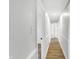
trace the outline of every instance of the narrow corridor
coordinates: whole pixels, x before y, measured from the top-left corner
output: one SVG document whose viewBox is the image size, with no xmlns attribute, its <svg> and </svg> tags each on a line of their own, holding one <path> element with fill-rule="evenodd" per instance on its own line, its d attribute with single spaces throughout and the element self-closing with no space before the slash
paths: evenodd
<svg viewBox="0 0 79 59">
<path fill-rule="evenodd" d="M 64 55 L 60 46 L 59 42 L 57 38 L 53 38 L 55 39 L 52 39 L 50 44 L 49 47 L 47 54 L 46 59 L 65 59 Z"/>
<path fill-rule="evenodd" d="M 10 59 L 69 59 L 69 38 L 70 38 L 69 36 L 70 32 L 69 34 L 70 26 L 70 0 L 10 0 L 10 25 L 9 27 L 10 31 L 9 36 L 10 34 L 9 39 L 10 39 L 9 44 L 10 49 L 9 47 L 10 56 L 9 54 Z M 59 40 L 58 38 L 60 38 L 60 42 Z M 61 46 L 60 44 L 61 42 Z M 61 47 L 62 45 L 62 49 Z M 64 50 L 64 54 L 63 52 Z M 54 39 L 51 39 L 52 38 Z"/>
</svg>

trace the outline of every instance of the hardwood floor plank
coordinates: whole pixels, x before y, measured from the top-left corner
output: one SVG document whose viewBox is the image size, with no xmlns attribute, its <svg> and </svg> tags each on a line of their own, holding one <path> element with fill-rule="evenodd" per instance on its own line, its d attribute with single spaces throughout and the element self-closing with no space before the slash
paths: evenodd
<svg viewBox="0 0 79 59">
<path fill-rule="evenodd" d="M 64 55 L 60 46 L 58 39 L 53 39 L 50 44 L 49 47 L 48 52 L 46 58 L 47 59 L 65 59 Z"/>
</svg>

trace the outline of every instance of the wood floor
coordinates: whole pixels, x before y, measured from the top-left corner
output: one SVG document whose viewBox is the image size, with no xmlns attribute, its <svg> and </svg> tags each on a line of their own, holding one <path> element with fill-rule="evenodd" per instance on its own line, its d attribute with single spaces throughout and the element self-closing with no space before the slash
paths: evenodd
<svg viewBox="0 0 79 59">
<path fill-rule="evenodd" d="M 61 48 L 59 43 L 57 39 L 53 39 L 55 40 L 52 40 L 49 46 L 49 48 L 47 54 L 46 59 L 65 59 L 64 55 Z"/>
</svg>

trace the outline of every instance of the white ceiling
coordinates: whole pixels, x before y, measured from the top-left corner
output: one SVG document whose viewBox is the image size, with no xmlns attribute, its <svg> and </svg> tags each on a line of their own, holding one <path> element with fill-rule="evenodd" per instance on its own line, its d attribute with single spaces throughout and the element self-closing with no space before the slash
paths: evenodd
<svg viewBox="0 0 79 59">
<path fill-rule="evenodd" d="M 41 0 L 41 3 L 45 10 L 48 14 L 50 18 L 51 23 L 56 22 L 59 20 L 60 13 L 65 9 L 69 9 L 64 7 L 67 7 L 67 2 L 68 4 L 69 0 Z"/>
<path fill-rule="evenodd" d="M 62 11 L 65 7 L 68 1 L 69 0 L 41 0 L 43 7 L 45 8 L 46 12 L 51 13 L 58 13 Z"/>
</svg>

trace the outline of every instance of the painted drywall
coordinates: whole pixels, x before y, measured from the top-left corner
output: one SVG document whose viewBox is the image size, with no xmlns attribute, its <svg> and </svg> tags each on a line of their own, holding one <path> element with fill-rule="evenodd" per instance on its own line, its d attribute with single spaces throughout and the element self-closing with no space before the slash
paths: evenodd
<svg viewBox="0 0 79 59">
<path fill-rule="evenodd" d="M 54 31 L 55 31 L 54 28 L 55 27 L 53 23 L 52 25 L 51 34 L 52 32 L 51 36 L 53 39 L 55 35 L 53 34 L 55 34 Z"/>
<path fill-rule="evenodd" d="M 38 6 L 37 13 L 37 39 L 38 45 L 40 42 L 41 46 L 41 59 L 45 59 L 47 53 L 47 49 L 48 49 L 51 37 L 51 26 L 50 28 L 51 24 L 50 21 L 48 17 L 48 16 L 45 15 L 45 11 L 44 11 L 39 7 Z M 42 37 L 42 41 L 41 39 Z"/>
<path fill-rule="evenodd" d="M 46 57 L 49 45 L 51 38 L 51 24 L 49 18 L 47 14 L 45 14 L 45 16 L 43 28 L 44 30 L 43 29 L 44 34 L 44 38 L 41 43 L 42 43 L 42 59 L 46 59 Z"/>
<path fill-rule="evenodd" d="M 63 17 L 62 23 L 63 21 L 62 25 L 63 23 L 62 27 L 62 31 L 63 41 L 63 45 L 65 52 L 67 56 L 68 59 L 68 53 L 69 55 L 68 51 L 68 47 L 69 39 L 69 16 L 64 16 L 66 17 Z"/>
<path fill-rule="evenodd" d="M 69 57 L 69 52 L 68 54 L 69 50 L 69 44 L 68 46 L 69 42 L 69 16 L 63 16 L 62 19 L 59 24 L 59 38 L 61 46 L 65 55 L 66 59 L 70 58 Z"/>
<path fill-rule="evenodd" d="M 38 0 L 37 7 L 37 42 L 40 43 L 41 43 L 41 37 L 43 39 L 44 32 L 43 31 L 44 19 L 44 11 L 42 9 L 40 5 L 39 0 Z"/>
<path fill-rule="evenodd" d="M 63 27 L 62 31 L 62 35 L 66 36 L 64 37 L 67 38 L 68 41 L 69 35 L 69 25 L 70 19 L 69 21 L 69 16 L 66 16 L 62 18 L 65 20 L 62 20 L 63 24 L 62 27 Z"/>
<path fill-rule="evenodd" d="M 50 25 L 51 27 L 50 20 L 48 19 L 44 19 L 45 15 L 40 15 L 38 18 L 37 26 L 38 24 L 37 29 L 37 33 L 38 43 L 40 43 L 42 47 L 41 48 L 41 57 L 42 55 L 41 59 L 45 59 L 47 52 L 48 47 L 50 42 L 51 36 L 51 31 L 50 27 L 51 29 Z M 41 39 L 42 37 L 42 41 Z"/>
<path fill-rule="evenodd" d="M 36 17 L 35 12 L 36 14 L 35 10 L 36 12 L 35 7 L 35 0 L 10 0 L 10 57 L 13 59 L 28 59 L 28 57 L 29 55 L 30 57 L 29 58 L 32 59 L 37 59 L 37 54 L 35 51 L 34 53 L 32 52 L 36 50 L 37 46 L 36 33 L 36 26 L 35 28 L 36 25 L 35 20 L 36 22 Z"/>
<path fill-rule="evenodd" d="M 50 27 L 51 29 L 50 25 L 51 27 L 50 21 L 47 14 L 46 15 L 45 10 L 42 9 L 41 4 L 39 1 L 40 0 L 37 0 L 37 40 L 38 44 L 41 44 L 41 59 L 45 59 L 47 53 L 47 49 L 48 49 L 51 37 L 51 30 Z M 41 39 L 42 37 L 42 41 Z"/>
<path fill-rule="evenodd" d="M 52 34 L 51 37 L 53 38 L 57 38 L 58 36 L 58 22 L 56 23 L 52 23 L 52 31 L 51 29 Z"/>
</svg>

